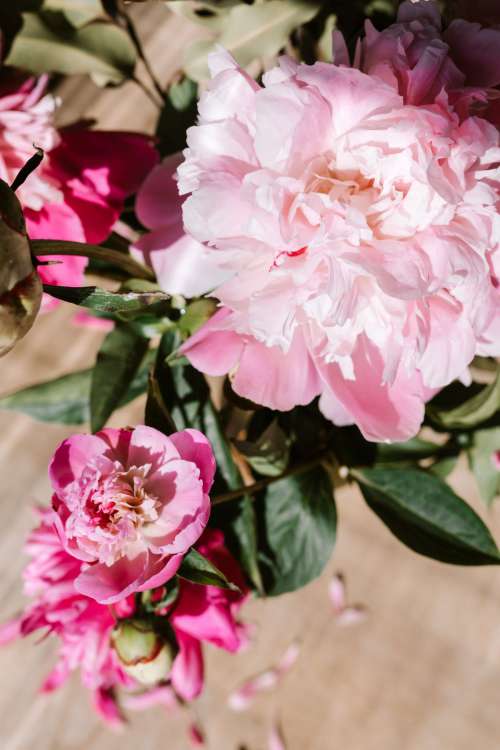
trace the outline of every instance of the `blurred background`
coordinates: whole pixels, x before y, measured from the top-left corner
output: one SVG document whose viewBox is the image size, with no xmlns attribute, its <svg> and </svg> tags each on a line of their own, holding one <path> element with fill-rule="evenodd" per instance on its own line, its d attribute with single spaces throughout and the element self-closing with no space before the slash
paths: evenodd
<svg viewBox="0 0 500 750">
<path fill-rule="evenodd" d="M 298 593 L 247 603 L 244 619 L 254 625 L 253 641 L 247 651 L 233 656 L 207 646 L 207 680 L 204 694 L 191 708 L 170 713 L 161 708 L 130 715 L 130 727 L 118 736 L 100 723 L 76 674 L 64 689 L 44 697 L 37 691 L 53 660 L 55 644 L 48 640 L 39 645 L 32 639 L 0 648 L 0 747 L 4 750 L 127 750 L 132 748 L 180 750 L 189 747 L 187 728 L 194 717 L 204 729 L 211 750 L 267 750 L 270 725 L 279 720 L 289 750 L 471 750 L 497 750 L 500 746 L 500 572 L 494 568 L 468 569 L 443 565 L 417 556 L 393 539 L 373 514 L 368 513 L 356 489 L 345 487 L 337 492 L 340 535 L 333 558 L 323 577 Z M 2 481 L 2 519 L 0 527 L 0 621 L 6 620 L 21 607 L 22 544 L 33 523 L 32 506 L 50 501 L 46 466 L 56 446 L 71 431 L 68 427 L 37 423 L 24 415 L 0 412 L 0 474 Z M 71 306 L 40 316 L 28 336 L 1 362 L 1 393 L 92 364 L 102 336 L 100 332 L 74 326 Z M 73 77 L 59 85 L 61 124 L 81 118 L 95 119 L 100 128 L 154 132 L 157 110 L 132 81 L 119 89 L 98 89 L 87 78 Z M 136 6 L 132 12 L 157 76 L 164 86 L 175 77 L 184 48 L 204 31 L 159 3 L 150 2 Z M 228 696 L 243 680 L 273 665 L 292 641 L 300 642 L 299 660 L 275 690 L 260 695 L 246 712 L 234 713 L 228 706 Z M 350 602 L 367 608 L 365 620 L 349 626 L 338 624 L 327 592 L 333 573 L 345 574 Z M 459 464 L 450 481 L 484 517 L 472 475 Z M 140 399 L 113 415 L 114 426 L 141 422 L 144 402 Z M 494 505 L 488 513 L 488 525 L 500 539 L 499 509 Z"/>
</svg>

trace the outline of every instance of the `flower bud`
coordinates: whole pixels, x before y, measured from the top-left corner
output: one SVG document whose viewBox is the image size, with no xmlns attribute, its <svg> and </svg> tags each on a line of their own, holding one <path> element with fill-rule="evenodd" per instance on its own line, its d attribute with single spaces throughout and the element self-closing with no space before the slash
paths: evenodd
<svg viewBox="0 0 500 750">
<path fill-rule="evenodd" d="M 42 297 L 42 284 L 32 264 L 30 249 L 21 207 L 14 193 L 5 182 L 0 180 L 0 356 L 6 354 L 30 329 L 38 312 Z"/>
<path fill-rule="evenodd" d="M 174 656 L 174 651 L 171 643 L 154 629 L 153 625 L 146 620 L 133 619 L 119 621 L 115 627 L 112 636 L 113 645 L 125 672 L 145 686 L 153 686 L 166 679 L 170 672 Z"/>
</svg>

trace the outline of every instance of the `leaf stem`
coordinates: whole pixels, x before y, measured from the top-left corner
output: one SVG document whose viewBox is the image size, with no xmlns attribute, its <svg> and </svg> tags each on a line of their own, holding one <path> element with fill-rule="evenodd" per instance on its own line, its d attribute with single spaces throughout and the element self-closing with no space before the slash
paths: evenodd
<svg viewBox="0 0 500 750">
<path fill-rule="evenodd" d="M 144 83 L 136 76 L 132 76 L 131 80 L 137 85 L 150 100 L 154 105 L 154 106 L 160 110 L 163 108 L 162 102 L 158 101 L 154 95 Z"/>
<path fill-rule="evenodd" d="M 214 497 L 211 502 L 212 505 L 217 505 L 237 499 L 245 495 L 253 495 L 272 484 L 281 480 L 287 477 L 304 473 L 322 463 L 327 457 L 328 453 L 324 452 L 314 458 L 302 463 L 289 468 L 277 476 L 265 478 L 247 486 L 243 486 L 234 490 L 223 493 Z"/>
<path fill-rule="evenodd" d="M 106 261 L 121 268 L 126 272 L 131 274 L 135 278 L 139 278 L 154 281 L 155 277 L 153 271 L 137 261 L 130 256 L 118 251 L 96 245 L 76 242 L 56 240 L 46 240 L 40 239 L 30 241 L 31 251 L 34 256 L 60 255 L 77 256 L 85 257 L 96 260 Z"/>
<path fill-rule="evenodd" d="M 139 58 L 140 58 L 155 90 L 163 102 L 167 101 L 167 97 L 160 84 L 145 53 L 141 40 L 131 17 L 124 8 L 120 8 L 119 12 L 119 16 L 123 21 L 126 30 L 132 43 L 135 48 Z"/>
</svg>

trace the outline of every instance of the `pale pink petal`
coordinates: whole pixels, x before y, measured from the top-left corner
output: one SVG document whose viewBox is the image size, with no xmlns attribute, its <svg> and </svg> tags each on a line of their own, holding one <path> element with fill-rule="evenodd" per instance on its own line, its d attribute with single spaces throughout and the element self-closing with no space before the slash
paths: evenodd
<svg viewBox="0 0 500 750">
<path fill-rule="evenodd" d="M 20 637 L 21 633 L 21 618 L 15 618 L 0 625 L 0 645 L 6 644 Z"/>
<path fill-rule="evenodd" d="M 358 624 L 366 620 L 367 614 L 366 609 L 361 605 L 346 606 L 338 615 L 336 621 L 339 626 L 349 626 Z"/>
<path fill-rule="evenodd" d="M 275 666 L 246 681 L 237 689 L 230 694 L 228 698 L 228 703 L 229 707 L 236 711 L 241 711 L 246 710 L 260 693 L 267 691 L 276 687 L 284 676 L 288 673 L 295 663 L 300 652 L 300 648 L 298 643 L 294 642 L 287 649 Z"/>
<path fill-rule="evenodd" d="M 159 706 L 166 708 L 168 710 L 175 710 L 179 705 L 175 694 L 171 687 L 166 685 L 162 685 L 145 692 L 133 694 L 128 693 L 123 695 L 121 702 L 126 710 L 138 710 L 140 711 Z"/>
<path fill-rule="evenodd" d="M 49 476 L 55 491 L 63 491 L 65 487 L 79 477 L 90 460 L 106 452 L 109 448 L 108 444 L 100 437 L 96 435 L 75 435 L 62 442 L 56 451 L 49 465 Z"/>
<path fill-rule="evenodd" d="M 344 609 L 346 605 L 346 594 L 344 578 L 341 574 L 335 574 L 332 578 L 329 584 L 328 591 L 330 599 L 336 614 L 340 614 Z"/>
<path fill-rule="evenodd" d="M 274 724 L 271 729 L 269 734 L 268 741 L 268 750 L 286 750 L 286 746 L 282 732 L 280 727 L 278 724 Z"/>
<path fill-rule="evenodd" d="M 224 375 L 235 366 L 244 347 L 243 339 L 237 334 L 231 331 L 221 330 L 217 326 L 231 313 L 226 309 L 221 309 L 205 324 L 180 348 L 180 352 L 186 356 L 194 367 L 209 375 Z"/>
</svg>

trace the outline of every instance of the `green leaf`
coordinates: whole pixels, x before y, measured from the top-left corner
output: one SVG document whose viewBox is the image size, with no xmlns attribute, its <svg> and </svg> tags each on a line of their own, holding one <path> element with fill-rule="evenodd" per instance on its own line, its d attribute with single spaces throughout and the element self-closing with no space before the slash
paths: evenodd
<svg viewBox="0 0 500 750">
<path fill-rule="evenodd" d="M 258 438 L 255 442 L 245 441 L 239 441 L 235 444 L 239 450 L 253 469 L 260 474 L 264 476 L 278 476 L 284 472 L 288 464 L 290 452 L 290 440 L 278 424 L 277 420 L 273 420 Z"/>
<path fill-rule="evenodd" d="M 4 409 L 24 413 L 41 422 L 77 425 L 90 421 L 90 388 L 93 369 L 88 368 L 25 388 L 13 394 L 0 399 L 0 409 Z M 148 374 L 155 355 L 154 350 L 147 353 L 127 391 L 118 405 L 123 406 L 147 391 Z"/>
<path fill-rule="evenodd" d="M 401 461 L 417 461 L 432 456 L 438 452 L 442 448 L 438 444 L 415 437 L 405 442 L 383 443 L 377 444 L 377 452 L 376 463 L 391 463 Z"/>
<path fill-rule="evenodd" d="M 496 414 L 500 409 L 500 368 L 494 382 L 484 388 L 479 392 L 460 405 L 448 411 L 441 410 L 431 405 L 428 408 L 428 415 L 432 422 L 436 423 L 441 427 L 448 429 L 465 429 L 474 427 L 488 420 Z"/>
<path fill-rule="evenodd" d="M 112 292 L 95 286 L 83 287 L 69 287 L 44 284 L 44 291 L 56 298 L 97 312 L 113 314 L 119 317 L 124 315 L 128 318 L 145 312 L 149 314 L 166 312 L 169 296 L 160 291 L 136 292 L 129 291 L 125 292 Z"/>
<path fill-rule="evenodd" d="M 474 432 L 473 443 L 468 452 L 470 466 L 474 474 L 482 498 L 487 505 L 491 505 L 496 497 L 500 495 L 500 473 L 493 462 L 493 455 L 495 451 L 500 450 L 500 428 L 481 430 Z"/>
<path fill-rule="evenodd" d="M 212 563 L 192 547 L 184 557 L 178 572 L 178 576 L 193 583 L 204 585 L 210 585 L 225 589 L 229 589 L 235 591 L 239 591 L 238 587 L 227 579 L 225 575 Z"/>
<path fill-rule="evenodd" d="M 497 547 L 488 529 L 478 515 L 439 478 L 419 469 L 372 468 L 352 470 L 352 475 L 358 481 L 367 504 L 402 542 L 416 552 L 440 561 L 462 565 L 500 564 L 500 557 Z"/>
<path fill-rule="evenodd" d="M 272 557 L 271 568 L 271 580 L 266 581 L 266 590 L 269 595 L 277 595 L 295 590 L 305 585 L 320 575 L 331 556 L 336 538 L 336 510 L 331 483 L 327 473 L 319 467 L 305 473 L 285 478 L 269 485 L 262 499 L 256 502 L 262 502 L 267 542 Z"/>
<path fill-rule="evenodd" d="M 238 510 L 232 522 L 232 528 L 238 542 L 238 557 L 244 569 L 260 595 L 264 595 L 264 587 L 261 573 L 258 562 L 258 548 L 257 525 L 255 510 L 253 501 L 247 494 L 238 501 Z"/>
<path fill-rule="evenodd" d="M 241 66 L 245 67 L 257 59 L 271 57 L 278 53 L 286 44 L 290 35 L 295 29 L 311 20 L 319 11 L 320 3 L 312 0 L 269 0 L 264 3 L 254 3 L 253 5 L 239 4 L 230 9 L 215 41 L 203 40 L 194 43 L 187 51 L 184 68 L 187 75 L 195 81 L 205 81 L 208 77 L 207 55 L 219 44 L 233 55 Z"/>
<path fill-rule="evenodd" d="M 101 430 L 112 413 L 118 406 L 129 389 L 130 385 L 140 366 L 148 347 L 148 341 L 139 335 L 128 326 L 118 326 L 107 335 L 100 348 L 92 375 L 90 396 L 91 426 L 92 433 Z"/>
<path fill-rule="evenodd" d="M 6 62 L 10 65 L 20 67 L 33 73 L 90 74 L 101 86 L 109 83 L 117 84 L 128 78 L 132 77 L 136 60 L 136 52 L 130 40 L 125 32 L 112 23 L 97 21 L 78 29 L 63 30 L 58 26 L 49 25 L 48 21 L 37 14 L 28 13 L 23 16 L 24 23 L 21 31 L 16 38 Z"/>
<path fill-rule="evenodd" d="M 98 18 L 103 16 L 103 9 L 100 0 L 46 0 L 43 4 L 43 9 L 51 11 L 61 12 L 67 20 L 73 27 L 78 28 Z"/>
<path fill-rule="evenodd" d="M 158 139 L 158 150 L 162 156 L 172 155 L 183 150 L 186 146 L 186 132 L 188 128 L 195 124 L 197 116 L 198 86 L 195 82 L 186 77 L 184 79 L 171 85 L 167 93 L 167 100 L 162 110 L 156 129 L 156 135 Z"/>
</svg>

